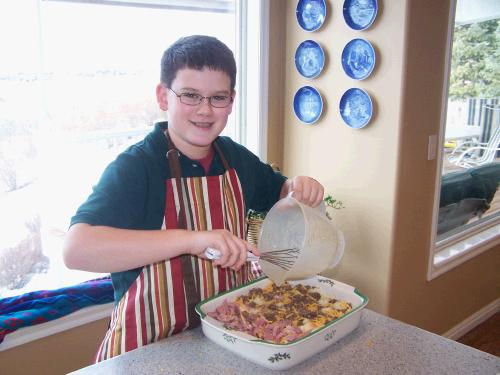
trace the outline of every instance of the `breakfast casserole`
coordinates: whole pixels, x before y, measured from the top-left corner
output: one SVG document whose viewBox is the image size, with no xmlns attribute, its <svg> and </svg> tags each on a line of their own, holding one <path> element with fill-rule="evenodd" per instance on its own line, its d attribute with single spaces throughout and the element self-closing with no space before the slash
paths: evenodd
<svg viewBox="0 0 500 375">
<path fill-rule="evenodd" d="M 273 282 L 263 288 L 253 288 L 247 294 L 238 296 L 234 301 L 224 300 L 222 304 L 217 307 L 215 311 L 206 313 L 211 317 L 223 323 L 225 328 L 244 332 L 263 340 L 269 341 L 273 343 L 286 344 L 296 340 L 304 336 L 351 311 L 353 306 L 349 302 L 328 297 L 320 293 L 318 288 L 307 285 L 297 284 L 293 286 L 287 282 L 277 287 Z"/>
</svg>

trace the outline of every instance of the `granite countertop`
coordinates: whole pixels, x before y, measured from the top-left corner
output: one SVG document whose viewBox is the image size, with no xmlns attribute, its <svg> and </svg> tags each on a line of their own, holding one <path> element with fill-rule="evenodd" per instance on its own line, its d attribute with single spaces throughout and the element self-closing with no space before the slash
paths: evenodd
<svg viewBox="0 0 500 375">
<path fill-rule="evenodd" d="M 162 341 L 143 347 L 106 361 L 75 371 L 73 375 L 101 374 L 106 375 L 123 374 L 164 374 L 187 375 L 195 374 L 240 375 L 258 375 L 283 373 L 290 374 L 451 374 L 469 374 L 496 375 L 500 374 L 500 358 L 393 319 L 366 309 L 362 311 L 361 321 L 357 329 L 331 346 L 302 363 L 286 371 L 275 371 L 267 369 L 237 356 L 207 339 L 199 328 L 179 334 Z"/>
</svg>

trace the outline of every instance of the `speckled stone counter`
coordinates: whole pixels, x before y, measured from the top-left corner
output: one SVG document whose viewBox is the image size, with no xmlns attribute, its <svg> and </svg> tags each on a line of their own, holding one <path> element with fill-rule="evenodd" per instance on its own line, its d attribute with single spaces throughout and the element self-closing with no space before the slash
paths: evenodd
<svg viewBox="0 0 500 375">
<path fill-rule="evenodd" d="M 157 343 L 143 347 L 107 361 L 87 367 L 73 373 L 78 375 L 97 374 L 109 375 L 114 374 L 146 374 L 150 375 L 161 374 L 189 375 L 193 374 L 242 375 L 258 375 L 283 373 L 290 374 L 451 374 L 500 375 L 500 358 L 384 316 L 366 309 L 362 313 L 361 322 L 357 329 L 350 334 L 308 360 L 286 371 L 272 371 L 241 358 L 235 355 L 205 338 L 200 328 L 182 333 Z"/>
</svg>

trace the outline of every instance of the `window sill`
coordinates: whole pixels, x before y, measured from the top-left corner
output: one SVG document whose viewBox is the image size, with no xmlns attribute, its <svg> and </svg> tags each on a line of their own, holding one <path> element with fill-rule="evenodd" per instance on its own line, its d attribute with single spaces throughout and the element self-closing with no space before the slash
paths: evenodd
<svg viewBox="0 0 500 375">
<path fill-rule="evenodd" d="M 111 315 L 114 303 L 108 303 L 84 308 L 66 316 L 44 323 L 19 329 L 9 334 L 7 334 L 4 340 L 0 345 L 0 352 L 18 346 L 64 331 L 101 319 L 112 316 Z"/>
<path fill-rule="evenodd" d="M 486 228 L 481 228 L 481 230 L 453 241 L 442 241 L 436 244 L 434 252 L 432 257 L 427 279 L 431 280 L 452 269 L 474 257 L 500 244 L 500 223 L 497 222 Z"/>
</svg>

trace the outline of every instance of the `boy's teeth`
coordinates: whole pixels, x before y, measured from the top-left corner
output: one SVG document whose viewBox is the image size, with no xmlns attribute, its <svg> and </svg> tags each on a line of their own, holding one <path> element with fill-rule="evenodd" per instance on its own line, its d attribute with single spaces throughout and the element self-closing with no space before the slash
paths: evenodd
<svg viewBox="0 0 500 375">
<path fill-rule="evenodd" d="M 199 127 L 209 127 L 210 125 L 210 123 L 205 123 L 195 122 L 194 124 Z"/>
</svg>

